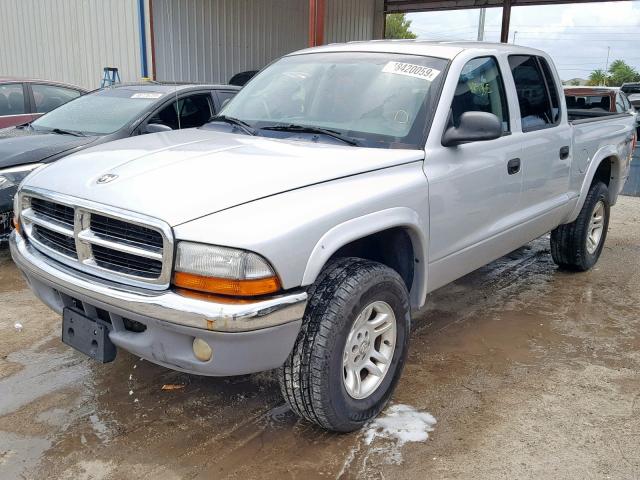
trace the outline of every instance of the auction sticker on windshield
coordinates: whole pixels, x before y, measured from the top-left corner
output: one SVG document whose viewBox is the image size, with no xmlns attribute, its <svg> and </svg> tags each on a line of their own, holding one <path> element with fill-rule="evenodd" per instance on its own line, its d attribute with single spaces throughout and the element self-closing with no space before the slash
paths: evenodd
<svg viewBox="0 0 640 480">
<path fill-rule="evenodd" d="M 381 72 L 403 75 L 423 79 L 427 81 L 433 81 L 441 72 L 435 69 L 419 65 L 414 64 L 390 61 L 385 66 Z"/>
</svg>

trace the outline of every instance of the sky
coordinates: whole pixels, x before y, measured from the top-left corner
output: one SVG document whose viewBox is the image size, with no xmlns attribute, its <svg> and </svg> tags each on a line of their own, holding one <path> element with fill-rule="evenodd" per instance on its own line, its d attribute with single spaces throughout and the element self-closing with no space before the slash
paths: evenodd
<svg viewBox="0 0 640 480">
<path fill-rule="evenodd" d="M 512 7 L 509 42 L 513 42 L 515 32 L 515 43 L 544 50 L 551 55 L 563 80 L 574 78 L 588 78 L 590 72 L 596 68 L 605 69 L 607 62 L 607 52 L 610 47 L 609 63 L 616 59 L 622 59 L 640 71 L 640 0 L 614 2 Z M 416 13 L 406 15 L 412 22 L 411 29 L 420 39 L 437 40 L 476 40 L 480 9 Z M 486 12 L 484 40 L 499 42 L 502 8 L 489 8 Z"/>
</svg>

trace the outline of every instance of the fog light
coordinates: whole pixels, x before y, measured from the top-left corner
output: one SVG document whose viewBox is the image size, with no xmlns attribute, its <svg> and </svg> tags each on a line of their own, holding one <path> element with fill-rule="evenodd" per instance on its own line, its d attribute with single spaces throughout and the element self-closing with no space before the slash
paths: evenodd
<svg viewBox="0 0 640 480">
<path fill-rule="evenodd" d="M 193 351 L 196 358 L 201 361 L 205 362 L 210 360 L 212 356 L 212 350 L 207 342 L 200 338 L 195 338 L 193 342 Z"/>
</svg>

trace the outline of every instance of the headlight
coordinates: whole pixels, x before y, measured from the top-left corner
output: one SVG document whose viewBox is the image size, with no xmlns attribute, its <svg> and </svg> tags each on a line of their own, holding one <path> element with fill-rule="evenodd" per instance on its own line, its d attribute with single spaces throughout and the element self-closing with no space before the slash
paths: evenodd
<svg viewBox="0 0 640 480">
<path fill-rule="evenodd" d="M 239 296 L 252 296 L 268 294 L 278 291 L 281 287 L 280 282 L 273 269 L 265 259 L 255 253 L 229 248 L 182 241 L 178 243 L 173 283 L 177 287 L 195 291 L 215 294 Z"/>
<path fill-rule="evenodd" d="M 0 190 L 18 186 L 23 179 L 32 171 L 42 166 L 39 162 L 35 164 L 31 164 L 8 168 L 6 169 L 0 170 Z"/>
</svg>

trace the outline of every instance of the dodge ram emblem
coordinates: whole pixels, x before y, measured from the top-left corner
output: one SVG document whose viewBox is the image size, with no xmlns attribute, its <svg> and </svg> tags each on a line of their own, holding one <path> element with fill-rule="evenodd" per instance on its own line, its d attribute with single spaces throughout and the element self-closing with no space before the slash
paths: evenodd
<svg viewBox="0 0 640 480">
<path fill-rule="evenodd" d="M 112 181 L 118 177 L 118 175 L 114 174 L 105 174 L 98 178 L 97 182 L 95 183 L 99 184 L 103 184 L 108 183 Z"/>
</svg>

